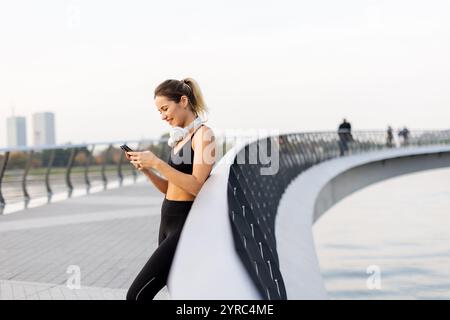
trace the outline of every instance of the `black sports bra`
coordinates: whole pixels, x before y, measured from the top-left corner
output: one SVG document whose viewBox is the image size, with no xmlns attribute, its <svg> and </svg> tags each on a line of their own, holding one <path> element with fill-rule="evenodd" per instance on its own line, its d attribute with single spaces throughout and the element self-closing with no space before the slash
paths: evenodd
<svg viewBox="0 0 450 320">
<path fill-rule="evenodd" d="M 201 126 L 196 129 L 188 140 L 184 144 L 176 154 L 174 152 L 174 148 L 172 148 L 170 154 L 168 164 L 177 170 L 187 174 L 192 174 L 193 168 L 194 155 L 194 151 L 192 147 L 192 138 Z"/>
</svg>

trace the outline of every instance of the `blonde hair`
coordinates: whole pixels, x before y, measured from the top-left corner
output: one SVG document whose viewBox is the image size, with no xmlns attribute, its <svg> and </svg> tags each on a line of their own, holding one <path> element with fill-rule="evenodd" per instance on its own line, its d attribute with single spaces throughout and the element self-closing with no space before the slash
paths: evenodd
<svg viewBox="0 0 450 320">
<path fill-rule="evenodd" d="M 154 99 L 157 96 L 163 96 L 174 102 L 179 103 L 181 99 L 181 96 L 185 95 L 188 99 L 190 107 L 196 116 L 204 114 L 208 111 L 202 94 L 199 86 L 197 82 L 192 78 L 187 78 L 180 80 L 170 79 L 165 81 L 158 85 L 154 92 Z"/>
</svg>

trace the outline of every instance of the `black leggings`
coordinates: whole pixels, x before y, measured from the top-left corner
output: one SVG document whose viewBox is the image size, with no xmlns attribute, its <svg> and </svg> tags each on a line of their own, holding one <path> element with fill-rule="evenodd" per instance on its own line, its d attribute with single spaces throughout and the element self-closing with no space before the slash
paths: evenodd
<svg viewBox="0 0 450 320">
<path fill-rule="evenodd" d="M 158 247 L 149 259 L 132 284 L 127 293 L 126 300 L 151 300 L 166 284 L 173 258 L 182 229 L 193 202 L 194 201 L 179 201 L 169 200 L 165 198 L 162 205 L 161 212 L 161 223 L 160 223 Z"/>
</svg>

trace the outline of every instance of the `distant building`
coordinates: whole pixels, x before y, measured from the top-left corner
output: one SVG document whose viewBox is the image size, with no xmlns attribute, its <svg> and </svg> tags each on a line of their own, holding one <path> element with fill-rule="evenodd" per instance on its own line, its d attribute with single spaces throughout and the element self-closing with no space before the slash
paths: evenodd
<svg viewBox="0 0 450 320">
<path fill-rule="evenodd" d="M 7 141 L 8 147 L 13 147 L 26 146 L 27 142 L 26 136 L 27 138 L 26 127 L 26 118 L 18 116 L 19 117 L 13 116 L 7 118 Z"/>
<path fill-rule="evenodd" d="M 54 145 L 56 140 L 55 137 L 55 125 L 54 114 L 50 112 L 42 112 L 33 114 L 33 141 L 34 145 Z"/>
</svg>

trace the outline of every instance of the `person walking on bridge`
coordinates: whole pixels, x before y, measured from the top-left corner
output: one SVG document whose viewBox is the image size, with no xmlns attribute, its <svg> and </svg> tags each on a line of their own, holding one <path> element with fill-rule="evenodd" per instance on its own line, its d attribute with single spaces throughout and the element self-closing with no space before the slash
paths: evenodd
<svg viewBox="0 0 450 320">
<path fill-rule="evenodd" d="M 386 143 L 386 144 L 388 148 L 392 148 L 394 145 L 394 137 L 393 128 L 389 125 L 387 130 Z"/>
<path fill-rule="evenodd" d="M 340 156 L 344 156 L 343 155 L 348 152 L 349 148 L 348 147 L 348 143 L 353 141 L 353 137 L 351 131 L 351 124 L 344 118 L 342 123 L 339 125 L 338 130 L 339 142 Z"/>
<path fill-rule="evenodd" d="M 409 144 L 409 137 L 410 133 L 409 129 L 405 126 L 404 125 L 403 129 L 398 132 L 398 136 L 401 137 L 402 137 L 403 141 L 402 142 L 403 146 L 408 146 Z"/>
<path fill-rule="evenodd" d="M 139 152 L 127 152 L 127 158 L 135 167 L 146 175 L 156 188 L 165 195 L 162 205 L 158 244 L 157 248 L 135 279 L 127 293 L 126 300 L 151 300 L 166 285 L 170 269 L 181 232 L 195 198 L 209 176 L 215 161 L 216 153 L 214 134 L 211 128 L 207 127 L 199 116 L 206 114 L 207 110 L 199 87 L 196 81 L 190 77 L 182 80 L 169 79 L 161 83 L 154 91 L 154 101 L 163 121 L 167 122 L 171 127 L 169 145 L 172 149 L 167 163 L 149 151 Z M 159 176 L 153 170 L 161 174 Z"/>
</svg>

